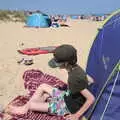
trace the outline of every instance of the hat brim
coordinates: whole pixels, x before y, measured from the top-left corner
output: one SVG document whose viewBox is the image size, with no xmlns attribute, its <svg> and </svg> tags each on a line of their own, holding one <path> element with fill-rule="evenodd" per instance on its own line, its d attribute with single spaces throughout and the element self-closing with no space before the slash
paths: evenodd
<svg viewBox="0 0 120 120">
<path fill-rule="evenodd" d="M 60 67 L 60 66 L 64 64 L 62 63 L 60 63 L 56 62 L 54 58 L 52 58 L 48 63 L 48 65 L 52 68 Z"/>
</svg>

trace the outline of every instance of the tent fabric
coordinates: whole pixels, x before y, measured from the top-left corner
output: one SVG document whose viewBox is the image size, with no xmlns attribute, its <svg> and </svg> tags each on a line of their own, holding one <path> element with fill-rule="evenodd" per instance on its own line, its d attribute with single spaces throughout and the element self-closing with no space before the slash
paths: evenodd
<svg viewBox="0 0 120 120">
<path fill-rule="evenodd" d="M 103 26 L 104 27 L 100 29 L 92 46 L 89 54 L 87 66 L 86 71 L 95 81 L 94 85 L 90 88 L 90 89 L 95 96 L 96 98 L 105 82 L 108 78 L 113 69 L 117 63 L 120 59 L 120 18 L 120 10 L 109 19 L 107 21 Z M 100 100 L 92 116 L 91 120 L 119 120 L 120 116 L 119 112 L 120 110 L 120 106 L 119 102 L 120 96 L 119 92 L 120 90 L 120 75 L 118 76 L 118 80 L 116 84 L 115 88 L 113 92 L 112 97 L 109 104 L 107 109 L 104 115 L 103 119 L 101 119 L 101 116 L 104 110 L 113 85 L 114 84 L 114 80 L 116 76 L 116 74 L 115 74 L 111 81 L 108 83 L 107 87 L 102 95 Z M 88 113 L 90 112 L 89 110 Z"/>
<path fill-rule="evenodd" d="M 17 106 L 21 106 L 25 104 L 30 98 L 33 94 L 40 84 L 45 83 L 50 85 L 54 87 L 56 87 L 62 90 L 62 89 L 66 89 L 67 85 L 63 82 L 57 78 L 48 74 L 44 74 L 42 71 L 38 70 L 30 69 L 32 70 L 28 70 L 24 72 L 23 77 L 24 81 L 24 85 L 25 89 L 29 92 L 26 96 L 19 96 L 15 98 L 12 102 L 9 103 L 11 104 L 15 104 Z M 38 112 L 28 111 L 28 113 L 24 115 L 13 115 L 11 119 L 12 120 L 65 120 L 64 118 L 60 116 L 50 115 L 46 113 L 42 113 Z"/>
<path fill-rule="evenodd" d="M 26 25 L 29 27 L 44 27 L 42 28 L 46 27 L 50 27 L 51 25 L 51 20 L 47 15 L 36 13 L 33 14 L 27 17 Z"/>
</svg>

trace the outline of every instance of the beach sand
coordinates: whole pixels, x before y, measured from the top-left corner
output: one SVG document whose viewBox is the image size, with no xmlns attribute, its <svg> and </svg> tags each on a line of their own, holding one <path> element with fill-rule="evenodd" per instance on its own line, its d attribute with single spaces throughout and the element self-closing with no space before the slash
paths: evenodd
<svg viewBox="0 0 120 120">
<path fill-rule="evenodd" d="M 4 105 L 5 106 L 14 98 L 19 95 L 21 95 L 25 94 L 25 93 L 22 76 L 25 70 L 32 69 L 39 69 L 46 73 L 53 75 L 57 77 L 66 82 L 67 78 L 67 73 L 65 70 L 53 69 L 49 68 L 48 63 L 48 61 L 52 58 L 52 54 L 48 54 L 32 56 L 26 56 L 18 53 L 17 50 L 19 49 L 35 47 L 53 46 L 57 46 L 63 44 L 70 44 L 76 47 L 78 51 L 78 64 L 82 66 L 83 69 L 85 69 L 88 55 L 91 46 L 96 35 L 97 29 L 101 23 L 99 22 L 95 22 L 84 20 L 69 20 L 67 24 L 71 27 L 50 28 L 30 28 L 24 27 L 24 23 L 9 23 L 11 22 L 5 23 L 0 22 L 0 34 L 1 32 L 0 39 L 0 104 Z M 29 58 L 31 58 L 34 60 L 34 64 L 29 66 L 25 66 L 24 64 L 19 64 L 16 62 L 24 57 Z"/>
</svg>

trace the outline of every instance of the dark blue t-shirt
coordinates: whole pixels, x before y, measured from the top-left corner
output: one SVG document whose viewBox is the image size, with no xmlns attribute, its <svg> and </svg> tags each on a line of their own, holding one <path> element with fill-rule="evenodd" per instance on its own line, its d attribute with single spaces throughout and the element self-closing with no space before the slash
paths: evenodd
<svg viewBox="0 0 120 120">
<path fill-rule="evenodd" d="M 76 113 L 85 102 L 86 100 L 86 98 L 79 92 L 87 88 L 88 86 L 88 81 L 86 75 L 86 74 L 82 68 L 80 66 L 76 65 L 69 73 L 68 71 L 68 88 L 70 92 L 70 95 L 66 96 L 64 96 L 65 104 L 66 102 L 67 107 L 71 113 Z"/>
</svg>

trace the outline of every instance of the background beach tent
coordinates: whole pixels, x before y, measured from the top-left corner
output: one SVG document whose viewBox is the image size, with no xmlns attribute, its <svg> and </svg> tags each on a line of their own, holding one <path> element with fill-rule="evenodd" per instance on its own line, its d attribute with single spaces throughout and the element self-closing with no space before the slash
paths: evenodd
<svg viewBox="0 0 120 120">
<path fill-rule="evenodd" d="M 33 14 L 28 16 L 27 18 L 26 25 L 29 27 L 41 27 L 45 28 L 46 27 L 50 27 L 51 25 L 51 20 L 48 16 L 48 15 L 40 13 L 33 13 Z"/>
<path fill-rule="evenodd" d="M 95 82 L 95 83 L 91 88 L 91 90 L 97 98 L 102 88 L 105 84 L 107 80 L 108 82 L 100 98 L 98 103 L 95 108 L 93 112 L 90 120 L 120 120 L 120 73 L 119 75 L 120 69 L 120 10 L 119 10 L 115 12 L 110 16 L 105 21 L 102 28 L 99 31 L 93 44 L 89 54 L 87 66 L 86 70 L 88 74 L 94 78 Z M 91 109 L 88 113 L 90 114 Z"/>
<path fill-rule="evenodd" d="M 71 19 L 78 19 L 78 16 L 76 15 L 71 15 Z"/>
</svg>

